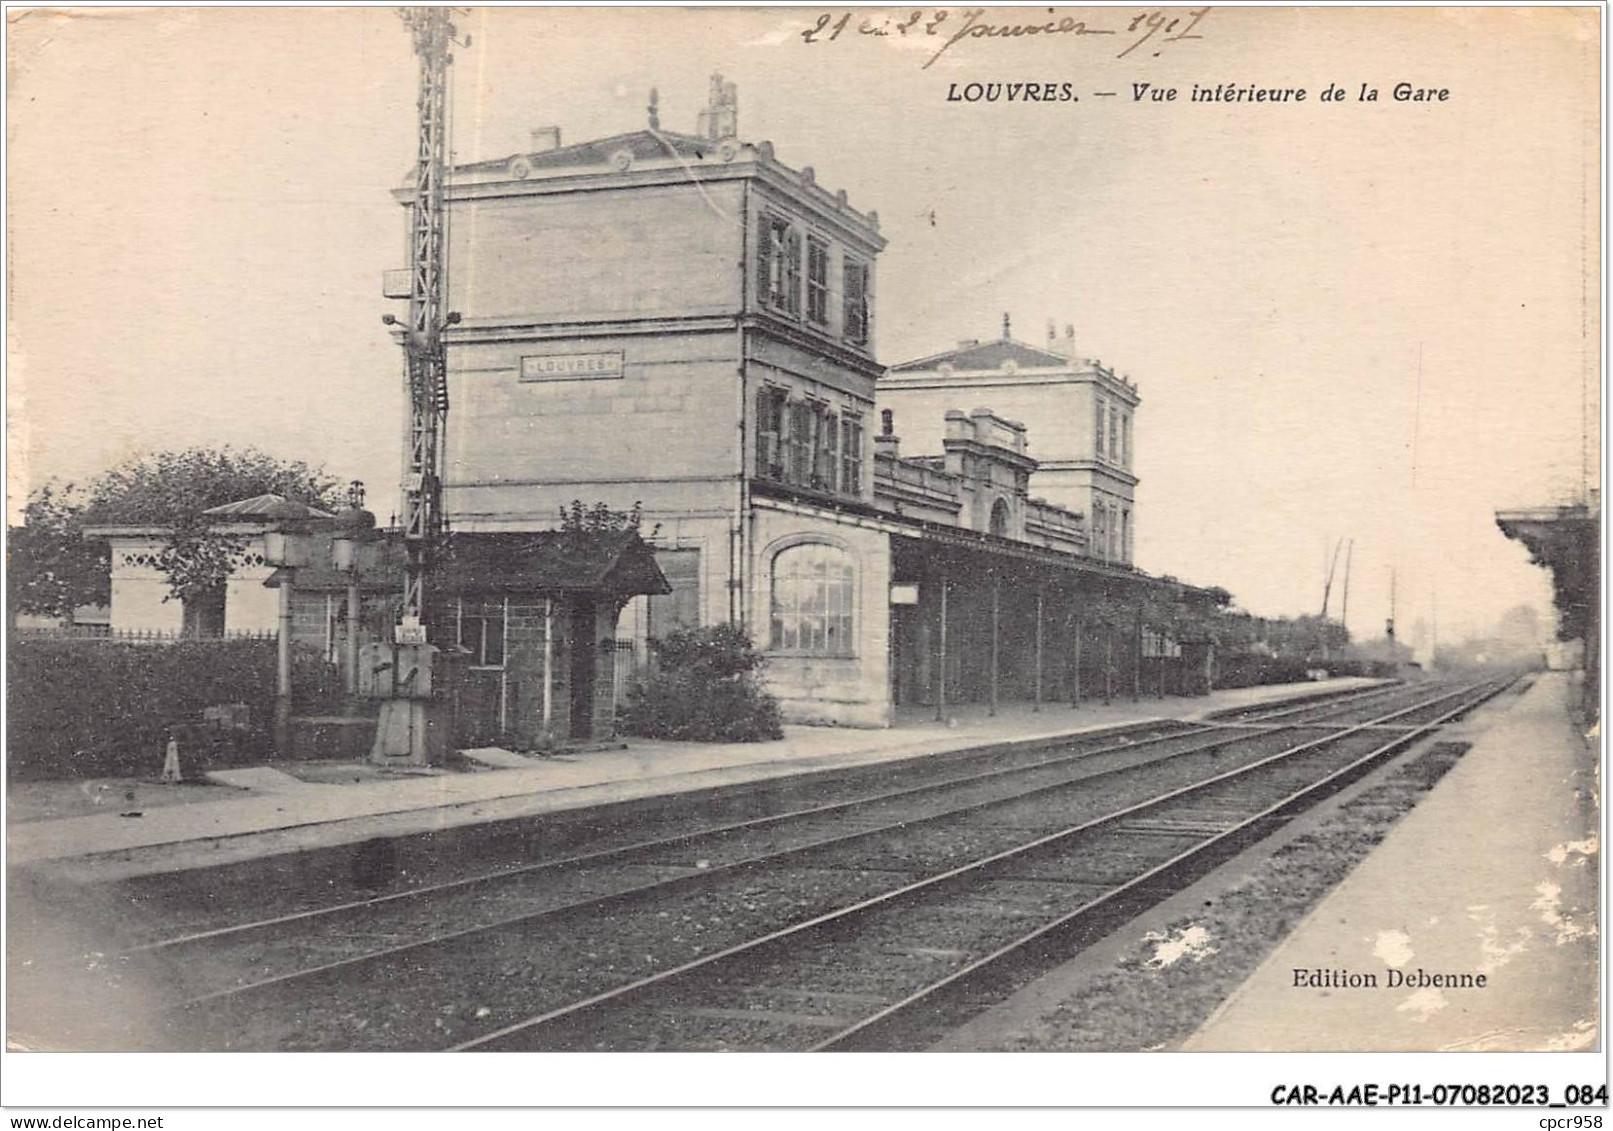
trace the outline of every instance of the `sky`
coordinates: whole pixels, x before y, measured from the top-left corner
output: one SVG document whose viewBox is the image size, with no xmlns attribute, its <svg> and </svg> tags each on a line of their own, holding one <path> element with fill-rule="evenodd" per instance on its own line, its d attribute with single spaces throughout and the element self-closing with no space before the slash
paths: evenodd
<svg viewBox="0 0 1613 1131">
<path fill-rule="evenodd" d="M 1353 538 L 1349 626 L 1361 638 L 1381 634 L 1394 571 L 1402 626 L 1437 620 L 1442 637 L 1484 628 L 1520 602 L 1550 608 L 1546 575 L 1494 527 L 1494 509 L 1573 498 L 1599 451 L 1598 11 L 1594 9 L 1210 9 L 1186 40 L 1126 31 L 1135 9 L 988 9 L 983 24 L 1072 19 L 1115 34 L 948 38 L 965 20 L 883 37 L 856 33 L 882 10 L 858 10 L 838 39 L 802 40 L 822 9 L 476 9 L 462 16 L 453 74 L 455 159 L 492 159 L 525 150 L 530 129 L 556 123 L 569 143 L 640 128 L 652 85 L 666 128 L 692 132 L 712 71 L 738 83 L 740 134 L 878 214 L 889 245 L 876 266 L 875 353 L 888 365 L 998 333 L 1006 311 L 1020 340 L 1042 341 L 1049 319 L 1074 325 L 1079 348 L 1138 382 L 1136 561 L 1145 569 L 1231 590 L 1242 606 L 1266 615 L 1318 612 L 1330 548 Z M 29 489 L 51 478 L 83 480 L 134 454 L 191 445 L 250 444 L 366 481 L 382 518 L 396 503 L 403 410 L 400 357 L 382 322 L 381 271 L 406 264 L 405 214 L 391 197 L 413 155 L 415 68 L 408 34 L 390 8 L 39 11 L 11 18 L 9 73 L 8 499 L 13 517 Z M 1069 82 L 1076 102 L 949 102 L 971 83 Z M 1301 103 L 1192 102 L 1193 86 L 1248 85 L 1305 88 Z M 1450 92 L 1445 101 L 1395 101 L 1398 82 Z M 1135 100 L 1136 83 L 1178 91 L 1173 101 Z"/>
</svg>

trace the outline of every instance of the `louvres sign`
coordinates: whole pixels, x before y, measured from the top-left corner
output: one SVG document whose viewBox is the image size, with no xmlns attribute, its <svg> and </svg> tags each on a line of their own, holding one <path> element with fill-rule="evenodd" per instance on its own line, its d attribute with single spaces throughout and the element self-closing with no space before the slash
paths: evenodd
<svg viewBox="0 0 1613 1131">
<path fill-rule="evenodd" d="M 523 356 L 520 360 L 520 381 L 527 382 L 621 378 L 623 374 L 624 356 L 622 350 L 600 352 Z"/>
</svg>

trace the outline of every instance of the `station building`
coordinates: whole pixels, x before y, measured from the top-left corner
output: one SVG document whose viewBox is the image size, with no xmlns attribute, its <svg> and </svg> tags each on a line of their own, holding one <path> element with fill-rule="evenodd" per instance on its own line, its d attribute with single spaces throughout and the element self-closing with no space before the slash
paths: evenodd
<svg viewBox="0 0 1613 1131">
<path fill-rule="evenodd" d="M 622 613 L 610 650 L 624 670 L 645 663 L 649 641 L 681 625 L 741 623 L 768 657 L 766 678 L 792 721 L 886 727 L 907 707 L 945 713 L 950 704 L 1137 692 L 1152 654 L 1162 664 L 1180 645 L 1144 624 L 1142 604 L 1192 600 L 1197 591 L 1130 566 L 1135 484 L 1130 465 L 1137 389 L 1066 345 L 1041 349 L 1003 337 L 887 370 L 875 358 L 876 261 L 885 244 L 876 214 L 779 159 L 770 143 L 740 140 L 735 88 L 717 77 L 693 133 L 662 128 L 653 93 L 645 128 L 571 145 L 554 126 L 534 131 L 528 151 L 451 170 L 449 307 L 463 319 L 448 331 L 451 409 L 446 440 L 445 510 L 456 533 L 550 530 L 573 500 L 627 510 L 638 504 L 671 593 L 634 599 Z M 1021 419 L 1035 419 L 1047 435 L 1030 436 Z"/>
<path fill-rule="evenodd" d="M 1012 340 L 1007 315 L 998 341 L 963 340 L 950 351 L 891 366 L 879 383 L 878 402 L 901 420 L 903 434 L 926 451 L 938 450 L 946 412 L 961 404 L 986 404 L 1009 418 L 1036 421 L 1036 433 L 1028 439 L 1027 452 L 1037 460 L 1030 487 L 1037 496 L 1088 518 L 1091 556 L 1110 562 L 1131 563 L 1135 524 L 1134 419 L 1140 400 L 1136 386 L 1097 359 L 1079 356 L 1073 328 L 1067 325 L 1061 338 L 1050 323 L 1045 345 L 1035 347 Z"/>
</svg>

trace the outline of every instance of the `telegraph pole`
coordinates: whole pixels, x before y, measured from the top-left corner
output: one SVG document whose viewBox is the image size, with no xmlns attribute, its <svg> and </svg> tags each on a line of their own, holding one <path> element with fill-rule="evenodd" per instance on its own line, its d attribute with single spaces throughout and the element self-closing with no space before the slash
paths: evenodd
<svg viewBox="0 0 1613 1131">
<path fill-rule="evenodd" d="M 444 200 L 448 147 L 447 74 L 454 31 L 446 7 L 405 8 L 400 14 L 412 32 L 419 65 L 417 145 L 410 219 L 410 285 L 408 319 L 404 334 L 406 385 L 409 413 L 402 484 L 402 526 L 407 554 L 406 579 L 398 642 L 424 642 L 427 618 L 428 582 L 432 561 L 442 537 L 442 440 L 449 406 L 443 331 L 460 319 L 446 310 L 446 212 Z"/>
<path fill-rule="evenodd" d="M 1343 590 L 1343 599 L 1341 617 L 1341 623 L 1347 634 L 1348 628 L 1348 611 L 1351 574 L 1351 566 L 1353 558 L 1353 538 L 1351 538 L 1347 546 Z"/>
<path fill-rule="evenodd" d="M 371 682 L 371 693 L 383 699 L 371 760 L 426 763 L 445 743 L 430 703 L 444 676 L 431 637 L 430 577 L 444 534 L 442 494 L 443 440 L 449 406 L 444 331 L 460 319 L 447 311 L 445 184 L 448 170 L 448 70 L 455 33 L 448 7 L 415 7 L 399 11 L 412 34 L 418 65 L 417 130 L 410 220 L 408 314 L 402 330 L 408 419 L 404 441 L 401 524 L 406 556 L 403 604 L 390 645 L 378 645 L 368 669 L 390 675 Z M 382 319 L 388 326 L 399 323 L 390 313 Z"/>
</svg>

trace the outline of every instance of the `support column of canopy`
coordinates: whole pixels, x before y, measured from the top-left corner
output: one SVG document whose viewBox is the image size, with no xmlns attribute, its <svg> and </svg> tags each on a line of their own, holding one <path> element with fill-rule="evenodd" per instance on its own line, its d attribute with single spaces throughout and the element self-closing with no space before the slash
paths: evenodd
<svg viewBox="0 0 1613 1131">
<path fill-rule="evenodd" d="M 1033 711 L 1039 712 L 1042 699 L 1044 648 L 1043 606 L 1044 602 L 1043 590 L 1039 587 L 1036 594 L 1035 613 L 1035 653 L 1033 699 Z"/>
<path fill-rule="evenodd" d="M 1134 614 L 1132 699 L 1134 703 L 1140 701 L 1142 650 L 1142 630 L 1143 616 L 1140 602 L 1136 607 Z"/>
<path fill-rule="evenodd" d="M 947 575 L 943 564 L 938 569 L 939 608 L 938 655 L 935 689 L 936 719 L 944 722 L 946 718 L 946 689 L 948 669 L 947 645 L 948 641 L 947 608 L 948 596 Z"/>
<path fill-rule="evenodd" d="M 998 710 L 1000 643 L 1000 580 L 997 572 L 994 568 L 991 572 L 991 628 L 989 690 L 989 715 L 995 716 Z"/>
</svg>

